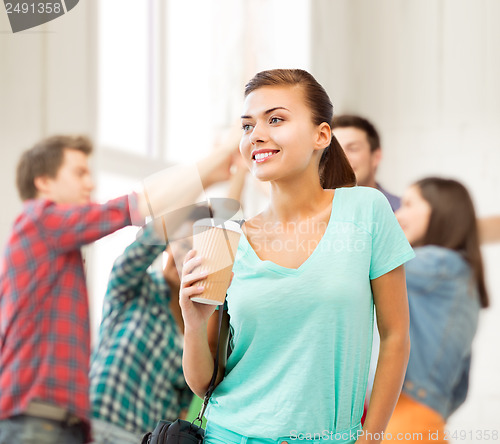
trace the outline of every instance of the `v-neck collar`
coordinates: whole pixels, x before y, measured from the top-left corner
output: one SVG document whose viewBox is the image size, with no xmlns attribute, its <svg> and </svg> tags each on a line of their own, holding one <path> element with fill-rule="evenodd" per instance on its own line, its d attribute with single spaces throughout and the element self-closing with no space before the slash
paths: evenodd
<svg viewBox="0 0 500 444">
<path fill-rule="evenodd" d="M 309 267 L 309 264 L 313 261 L 315 256 L 319 254 L 319 250 L 322 248 L 322 244 L 326 242 L 325 238 L 327 238 L 333 224 L 334 210 L 335 204 L 338 199 L 337 194 L 340 189 L 335 189 L 332 200 L 330 216 L 327 226 L 323 235 L 313 251 L 305 261 L 297 268 L 291 268 L 282 266 L 270 260 L 262 260 L 257 254 L 251 245 L 244 233 L 241 237 L 246 252 L 252 256 L 257 262 L 268 269 L 282 274 L 291 275 L 299 274 Z"/>
</svg>

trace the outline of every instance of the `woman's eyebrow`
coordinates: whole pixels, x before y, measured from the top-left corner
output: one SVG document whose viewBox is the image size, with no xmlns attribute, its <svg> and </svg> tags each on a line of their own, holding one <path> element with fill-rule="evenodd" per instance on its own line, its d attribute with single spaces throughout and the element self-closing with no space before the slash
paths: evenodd
<svg viewBox="0 0 500 444">
<path fill-rule="evenodd" d="M 263 114 L 265 115 L 269 114 L 276 110 L 281 109 L 288 111 L 289 111 L 287 108 L 280 106 L 266 110 Z M 242 114 L 241 119 L 250 119 L 253 117 L 249 115 L 243 115 Z"/>
</svg>

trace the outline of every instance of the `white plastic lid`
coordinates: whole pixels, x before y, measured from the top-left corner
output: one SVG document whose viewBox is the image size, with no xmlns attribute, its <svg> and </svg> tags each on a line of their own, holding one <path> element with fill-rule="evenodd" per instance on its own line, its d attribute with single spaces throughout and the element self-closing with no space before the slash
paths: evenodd
<svg viewBox="0 0 500 444">
<path fill-rule="evenodd" d="M 193 229 L 196 227 L 209 227 L 222 228 L 236 232 L 240 234 L 243 233 L 241 229 L 240 225 L 237 221 L 209 218 L 205 218 L 196 221 L 193 225 Z"/>
</svg>

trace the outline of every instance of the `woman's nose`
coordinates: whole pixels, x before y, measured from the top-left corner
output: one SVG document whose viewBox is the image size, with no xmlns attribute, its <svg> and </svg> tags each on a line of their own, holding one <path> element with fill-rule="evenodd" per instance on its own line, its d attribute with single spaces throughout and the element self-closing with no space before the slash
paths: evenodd
<svg viewBox="0 0 500 444">
<path fill-rule="evenodd" d="M 256 123 L 250 135 L 249 141 L 253 144 L 261 142 L 265 142 L 267 138 L 267 133 L 265 129 L 263 124 L 257 123 Z"/>
</svg>

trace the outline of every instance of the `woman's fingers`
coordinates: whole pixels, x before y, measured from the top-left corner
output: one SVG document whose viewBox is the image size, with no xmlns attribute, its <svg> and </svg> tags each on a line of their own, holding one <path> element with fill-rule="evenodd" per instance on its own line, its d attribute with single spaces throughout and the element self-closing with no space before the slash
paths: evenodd
<svg viewBox="0 0 500 444">
<path fill-rule="evenodd" d="M 190 298 L 196 295 L 198 295 L 202 293 L 204 289 L 204 287 L 202 286 L 189 286 L 191 287 L 187 287 L 182 290 L 182 296 L 188 298 Z"/>
<path fill-rule="evenodd" d="M 190 250 L 186 256 L 185 260 L 184 261 L 182 272 L 182 279 L 184 280 L 185 277 L 190 274 L 195 270 L 195 268 L 201 265 L 202 259 L 201 257 L 197 256 L 196 257 L 196 252 L 194 250 Z"/>
<path fill-rule="evenodd" d="M 207 271 L 201 270 L 196 271 L 196 269 L 201 263 L 201 257 L 196 256 L 196 250 L 190 250 L 187 254 L 184 263 L 182 274 L 181 289 L 180 296 L 189 298 L 195 295 L 201 294 L 204 290 L 203 286 L 193 284 L 207 277 L 208 273 Z"/>
<path fill-rule="evenodd" d="M 196 250 L 192 249 L 194 250 L 189 250 L 185 256 L 183 263 L 183 266 L 191 259 L 195 257 L 196 255 Z"/>
<path fill-rule="evenodd" d="M 181 286 L 184 288 L 190 286 L 197 281 L 199 281 L 207 277 L 208 273 L 205 271 L 200 271 L 193 273 L 183 276 L 182 282 Z"/>
</svg>

